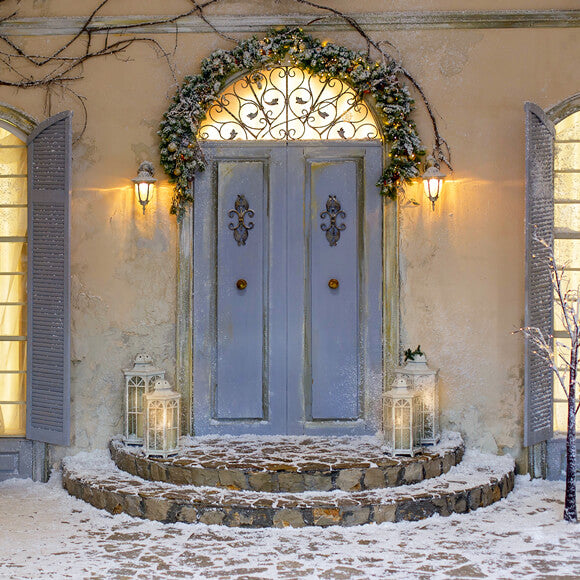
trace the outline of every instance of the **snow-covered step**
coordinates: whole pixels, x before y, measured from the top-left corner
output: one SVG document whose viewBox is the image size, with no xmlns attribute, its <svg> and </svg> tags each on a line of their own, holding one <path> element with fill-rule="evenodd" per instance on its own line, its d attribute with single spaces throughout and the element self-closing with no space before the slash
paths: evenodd
<svg viewBox="0 0 580 580">
<path fill-rule="evenodd" d="M 333 525 L 350 526 L 374 522 L 379 523 L 421 519 L 436 514 L 464 513 L 498 501 L 512 490 L 514 482 L 514 461 L 509 457 L 500 457 L 467 451 L 461 464 L 450 469 L 448 473 L 416 484 L 371 490 L 348 492 L 337 490 L 325 492 L 278 493 L 232 490 L 223 488 L 192 486 L 150 481 L 129 474 L 119 469 L 105 451 L 68 457 L 63 463 L 63 484 L 69 493 L 113 514 L 124 512 L 132 516 L 165 522 L 196 522 L 244 527 L 326 526 Z"/>
<path fill-rule="evenodd" d="M 463 441 L 459 433 L 445 432 L 439 444 L 413 457 L 392 457 L 387 454 L 382 440 L 376 437 L 333 437 L 245 436 L 239 437 L 219 436 L 184 438 L 178 456 L 169 459 L 145 458 L 140 448 L 125 446 L 120 439 L 111 440 L 110 450 L 113 460 L 121 470 L 148 480 L 189 485 L 199 485 L 237 490 L 276 492 L 330 491 L 337 489 L 345 491 L 358 491 L 416 483 L 448 472 L 451 467 L 460 463 L 464 452 Z"/>
</svg>

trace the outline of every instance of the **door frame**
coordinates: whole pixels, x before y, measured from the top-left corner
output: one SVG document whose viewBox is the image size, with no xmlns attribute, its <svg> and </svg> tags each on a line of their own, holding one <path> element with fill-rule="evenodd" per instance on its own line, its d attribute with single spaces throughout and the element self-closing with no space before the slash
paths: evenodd
<svg viewBox="0 0 580 580">
<path fill-rule="evenodd" d="M 176 387 L 182 396 L 182 411 L 181 424 L 183 433 L 193 435 L 194 392 L 193 375 L 193 325 L 194 229 L 195 202 L 186 209 L 183 216 L 178 222 L 177 318 L 176 331 Z M 382 336 L 380 337 L 382 350 L 382 388 L 385 389 L 391 369 L 399 363 L 400 344 L 399 339 L 399 326 L 400 322 L 399 305 L 398 225 L 398 203 L 383 196 L 381 205 L 382 221 L 382 246 L 381 250 L 383 267 L 382 276 Z M 381 431 L 383 422 L 382 396 L 374 392 L 375 398 L 364 396 L 364 414 L 375 431 Z M 299 144 L 326 148 L 330 147 L 351 148 L 369 143 L 358 141 L 335 142 L 327 141 L 318 142 L 303 142 Z M 268 140 L 259 142 L 249 142 L 248 146 L 270 146 Z M 195 187 L 193 181 L 190 185 L 190 192 L 195 200 Z M 383 148 L 383 167 L 386 162 Z M 232 146 L 239 147 L 241 142 L 237 142 Z M 381 196 L 377 187 L 376 195 Z"/>
</svg>

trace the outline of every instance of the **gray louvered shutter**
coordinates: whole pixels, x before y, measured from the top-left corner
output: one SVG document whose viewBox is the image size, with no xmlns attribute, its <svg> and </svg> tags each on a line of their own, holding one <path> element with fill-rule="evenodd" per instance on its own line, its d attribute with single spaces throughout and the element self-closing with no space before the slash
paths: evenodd
<svg viewBox="0 0 580 580">
<path fill-rule="evenodd" d="M 29 206 L 28 229 L 28 339 L 27 362 L 27 438 L 60 445 L 68 445 L 70 441 L 70 218 L 71 161 L 72 132 L 71 127 L 72 112 L 68 111 L 54 116 L 38 125 L 28 139 L 28 194 Z"/>
<path fill-rule="evenodd" d="M 525 326 L 539 328 L 546 337 L 553 334 L 553 293 L 548 262 L 553 244 L 554 213 L 553 206 L 553 191 L 554 127 L 541 108 L 532 103 L 525 103 L 526 123 L 526 289 Z M 552 391 L 553 379 L 552 372 L 544 360 L 534 353 L 534 347 L 527 338 L 525 344 L 525 402 L 524 425 L 524 446 L 531 446 L 551 438 L 553 433 L 552 422 Z M 540 241 L 545 241 L 549 247 L 544 246 Z"/>
</svg>

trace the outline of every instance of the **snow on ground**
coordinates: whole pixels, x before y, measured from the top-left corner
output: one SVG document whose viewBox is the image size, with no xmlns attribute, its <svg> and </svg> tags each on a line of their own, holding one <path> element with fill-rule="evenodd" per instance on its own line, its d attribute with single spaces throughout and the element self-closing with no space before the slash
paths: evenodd
<svg viewBox="0 0 580 580">
<path fill-rule="evenodd" d="M 115 579 L 232 578 L 255 579 L 298 578 L 482 578 L 580 578 L 580 525 L 562 522 L 564 487 L 562 482 L 530 481 L 522 476 L 517 478 L 515 491 L 499 503 L 469 514 L 432 518 L 418 522 L 372 525 L 351 528 L 259 529 L 236 529 L 198 524 L 163 524 L 135 519 L 125 515 L 113 516 L 70 496 L 62 489 L 59 477 L 55 476 L 47 485 L 26 480 L 10 480 L 0 484 L 0 579 L 93 578 Z"/>
</svg>

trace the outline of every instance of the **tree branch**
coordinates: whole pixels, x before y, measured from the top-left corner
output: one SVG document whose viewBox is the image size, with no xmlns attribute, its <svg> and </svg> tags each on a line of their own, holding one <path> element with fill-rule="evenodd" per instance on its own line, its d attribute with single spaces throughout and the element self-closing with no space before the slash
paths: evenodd
<svg viewBox="0 0 580 580">
<path fill-rule="evenodd" d="M 127 38 L 111 43 L 109 34 L 129 33 L 134 29 L 146 26 L 154 27 L 175 22 L 177 39 L 179 21 L 193 15 L 198 16 L 213 32 L 229 42 L 238 42 L 235 38 L 220 31 L 211 22 L 204 11 L 210 6 L 225 2 L 227 0 L 186 0 L 190 8 L 170 17 L 129 24 L 119 24 L 104 26 L 95 23 L 95 18 L 111 0 L 101 0 L 84 20 L 78 31 L 55 50 L 47 55 L 31 53 L 5 35 L 0 34 L 0 41 L 9 49 L 0 51 L 1 62 L 6 65 L 6 69 L 17 78 L 12 79 L 0 76 L 0 85 L 25 89 L 43 87 L 49 89 L 59 85 L 63 87 L 83 78 L 83 74 L 71 76 L 70 73 L 92 60 L 112 55 L 118 57 L 135 43 L 143 43 L 151 45 L 166 62 L 174 79 L 176 78 L 174 67 L 168 52 L 153 38 L 142 36 Z M 395 66 L 396 70 L 411 84 L 419 95 L 431 122 L 434 138 L 434 155 L 439 163 L 443 163 L 452 171 L 450 147 L 441 134 L 433 109 L 422 86 L 407 69 L 403 67 L 398 52 L 395 57 L 383 47 L 387 46 L 397 53 L 396 47 L 388 40 L 374 41 L 354 18 L 334 8 L 320 4 L 311 0 L 289 0 L 341 19 L 365 41 L 368 54 L 373 48 L 384 61 Z M 37 69 L 52 67 L 40 77 L 27 75 L 18 69 L 17 60 L 30 64 Z M 101 48 L 95 48 L 95 30 L 105 34 Z M 2 23 L 10 20 L 17 16 L 17 11 L 12 11 L 4 16 L 0 16 L 0 32 Z M 78 46 L 82 39 L 85 39 L 82 49 Z M 314 17 L 312 23 L 318 21 L 321 17 Z M 78 54 L 69 54 L 76 49 Z M 72 94 L 77 92 L 66 90 Z"/>
</svg>

